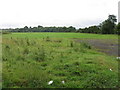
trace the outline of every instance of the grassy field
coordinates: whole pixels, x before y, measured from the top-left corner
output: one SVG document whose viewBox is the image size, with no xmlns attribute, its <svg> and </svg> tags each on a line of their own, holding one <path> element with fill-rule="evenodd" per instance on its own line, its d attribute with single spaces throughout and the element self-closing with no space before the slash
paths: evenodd
<svg viewBox="0 0 120 90">
<path fill-rule="evenodd" d="M 7 34 L 3 35 L 2 43 L 3 55 L 2 54 L 3 62 L 3 88 L 11 87 L 12 88 L 113 88 L 118 87 L 118 62 L 116 58 L 117 57 L 107 55 L 101 52 L 96 51 L 96 50 L 89 45 L 85 43 L 80 43 L 74 42 L 73 38 L 85 38 L 106 39 L 113 39 L 117 40 L 117 35 L 102 35 L 92 34 L 72 33 L 14 33 L 10 34 Z M 49 85 L 48 84 L 49 81 L 53 81 L 53 83 Z"/>
<path fill-rule="evenodd" d="M 5 38 L 13 37 L 16 38 L 26 38 L 24 37 L 29 38 L 44 38 L 48 37 L 53 38 L 90 38 L 93 39 L 91 38 L 96 39 L 118 39 L 118 36 L 116 35 L 108 35 L 104 34 L 106 35 L 98 34 L 92 34 L 78 33 L 48 33 L 42 32 L 44 33 L 18 33 L 6 34 L 2 36 Z"/>
</svg>

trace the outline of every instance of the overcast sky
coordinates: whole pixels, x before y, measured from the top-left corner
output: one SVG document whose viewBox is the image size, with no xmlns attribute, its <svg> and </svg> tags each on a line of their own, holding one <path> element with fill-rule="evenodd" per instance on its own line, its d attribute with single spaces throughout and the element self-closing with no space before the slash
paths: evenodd
<svg viewBox="0 0 120 90">
<path fill-rule="evenodd" d="M 109 14 L 113 14 L 117 16 L 118 18 L 118 1 L 120 0 L 0 0 L 0 28 L 11 28 L 24 27 L 25 25 L 34 27 L 35 26 L 41 25 L 44 26 L 73 26 L 77 28 L 87 27 L 93 25 L 97 25 L 106 19 L 107 19 Z"/>
</svg>

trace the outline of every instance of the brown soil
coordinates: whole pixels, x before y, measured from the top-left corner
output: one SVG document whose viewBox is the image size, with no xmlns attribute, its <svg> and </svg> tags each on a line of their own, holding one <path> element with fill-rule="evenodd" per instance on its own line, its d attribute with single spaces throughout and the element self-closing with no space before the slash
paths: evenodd
<svg viewBox="0 0 120 90">
<path fill-rule="evenodd" d="M 116 56 L 118 56 L 118 40 L 114 39 L 73 39 L 77 42 L 83 42 L 88 44 L 92 46 L 92 47 L 97 49 L 98 51 L 103 52 L 109 55 Z"/>
</svg>

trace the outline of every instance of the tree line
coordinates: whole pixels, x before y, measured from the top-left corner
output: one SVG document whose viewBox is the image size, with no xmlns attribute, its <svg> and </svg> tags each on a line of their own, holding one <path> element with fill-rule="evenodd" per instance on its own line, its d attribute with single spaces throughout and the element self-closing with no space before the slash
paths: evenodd
<svg viewBox="0 0 120 90">
<path fill-rule="evenodd" d="M 8 29 L 7 30 L 7 31 L 12 32 L 73 32 L 84 33 L 88 33 L 103 34 L 120 34 L 120 23 L 116 24 L 114 24 L 118 21 L 117 20 L 115 15 L 109 15 L 108 18 L 109 19 L 107 19 L 98 25 L 88 27 L 76 29 L 76 28 L 72 26 L 68 27 L 63 26 L 65 27 L 54 27 L 56 26 L 52 27 L 45 27 L 38 25 L 40 26 L 34 27 L 30 27 L 26 26 L 23 28 Z"/>
<path fill-rule="evenodd" d="M 116 16 L 114 15 L 109 15 L 107 20 L 104 21 L 97 26 L 91 26 L 87 28 L 81 28 L 83 29 L 79 28 L 80 29 L 76 32 L 86 33 L 90 33 L 103 34 L 120 34 L 120 23 L 116 25 L 115 22 L 117 22 Z"/>
<path fill-rule="evenodd" d="M 12 29 L 11 32 L 75 32 L 76 30 L 76 28 L 71 26 L 69 27 L 64 27 L 66 26 L 62 27 L 54 27 L 56 26 L 52 27 L 45 27 L 38 25 L 40 26 L 34 27 L 33 28 L 31 27 L 25 26 L 24 28 L 20 28 Z"/>
</svg>

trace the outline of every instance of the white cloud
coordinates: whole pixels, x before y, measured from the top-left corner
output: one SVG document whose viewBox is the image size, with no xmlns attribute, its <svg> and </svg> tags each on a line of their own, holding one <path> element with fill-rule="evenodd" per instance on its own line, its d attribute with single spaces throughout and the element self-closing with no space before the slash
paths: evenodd
<svg viewBox="0 0 120 90">
<path fill-rule="evenodd" d="M 23 27 L 24 25 L 33 26 L 39 25 L 48 26 L 68 26 L 72 25 L 76 27 L 83 27 L 91 25 L 100 23 L 99 21 L 106 20 L 109 14 L 113 14 L 117 15 L 118 4 L 118 0 L 79 0 L 1 0 L 0 3 L 0 28 L 17 27 Z"/>
</svg>

